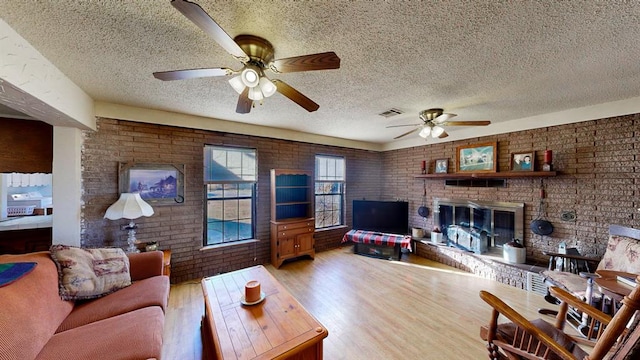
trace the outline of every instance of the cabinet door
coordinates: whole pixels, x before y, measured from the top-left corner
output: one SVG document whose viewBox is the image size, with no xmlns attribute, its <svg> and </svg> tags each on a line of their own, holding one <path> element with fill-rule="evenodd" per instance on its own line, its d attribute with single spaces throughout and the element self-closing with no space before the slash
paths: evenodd
<svg viewBox="0 0 640 360">
<path fill-rule="evenodd" d="M 301 234 L 297 236 L 298 248 L 298 255 L 307 254 L 313 254 L 314 248 L 314 242 L 313 233 L 309 233 L 305 234 Z"/>
<path fill-rule="evenodd" d="M 279 249 L 280 257 L 281 259 L 285 259 L 296 256 L 295 254 L 296 250 L 295 245 L 295 237 L 290 237 L 288 238 L 280 238 L 278 239 L 279 243 Z"/>
</svg>

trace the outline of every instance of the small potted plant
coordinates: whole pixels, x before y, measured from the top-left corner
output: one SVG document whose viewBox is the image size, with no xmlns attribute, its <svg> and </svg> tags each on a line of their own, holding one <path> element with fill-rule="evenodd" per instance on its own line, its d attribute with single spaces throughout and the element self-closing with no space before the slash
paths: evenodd
<svg viewBox="0 0 640 360">
<path fill-rule="evenodd" d="M 442 233 L 439 227 L 438 226 L 434 226 L 433 230 L 431 232 L 431 239 L 432 243 L 436 243 L 437 244 L 442 242 Z"/>
</svg>

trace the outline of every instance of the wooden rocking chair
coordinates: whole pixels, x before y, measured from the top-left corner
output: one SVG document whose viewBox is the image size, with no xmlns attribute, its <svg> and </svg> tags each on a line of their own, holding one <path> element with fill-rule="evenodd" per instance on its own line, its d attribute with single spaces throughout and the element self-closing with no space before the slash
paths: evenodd
<svg viewBox="0 0 640 360">
<path fill-rule="evenodd" d="M 529 321 L 495 296 L 485 291 L 480 291 L 480 297 L 486 302 L 493 307 L 492 316 L 489 325 L 481 327 L 480 335 L 483 340 L 487 341 L 487 348 L 489 352 L 489 358 L 495 360 L 499 359 L 566 360 L 601 360 L 626 333 L 626 326 L 634 314 L 640 307 L 640 276 L 636 280 L 637 285 L 630 294 L 622 300 L 622 306 L 616 314 L 612 317 L 593 307 L 568 292 L 556 287 L 550 287 L 551 294 L 561 301 L 560 307 L 554 326 L 541 319 Z M 596 342 L 590 353 L 585 352 L 579 345 L 583 339 L 563 333 L 569 306 L 577 308 L 590 316 L 591 321 L 599 324 L 592 326 L 595 332 Z M 512 322 L 498 324 L 498 319 L 501 314 Z"/>
</svg>

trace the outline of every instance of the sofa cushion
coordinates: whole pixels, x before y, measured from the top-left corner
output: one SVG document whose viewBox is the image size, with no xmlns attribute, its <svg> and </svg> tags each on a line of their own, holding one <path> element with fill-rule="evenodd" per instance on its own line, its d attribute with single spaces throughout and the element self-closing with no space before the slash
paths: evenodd
<svg viewBox="0 0 640 360">
<path fill-rule="evenodd" d="M 153 306 L 133 311 L 55 334 L 35 359 L 41 360 L 46 359 L 84 360 L 88 359 L 97 360 L 104 359 L 113 360 L 161 358 L 161 353 L 164 322 L 164 314 L 160 307 Z"/>
<path fill-rule="evenodd" d="M 135 282 L 130 286 L 98 299 L 83 301 L 77 301 L 74 309 L 58 328 L 58 332 L 67 330 L 97 321 L 146 307 L 153 306 L 158 306 L 164 311 L 166 308 L 170 286 L 168 276 L 156 276 L 151 278 L 146 279 Z"/>
<path fill-rule="evenodd" d="M 55 264 L 51 259 L 48 252 L 40 252 L 22 255 L 0 255 L 0 263 L 25 262 L 37 262 L 36 267 L 28 274 L 12 283 L 0 288 L 0 359 L 33 359 L 41 350 L 62 322 L 72 310 L 73 302 L 61 300 L 58 293 L 58 275 Z"/>
<path fill-rule="evenodd" d="M 62 298 L 66 300 L 72 300 L 91 299 L 103 296 L 128 286 L 132 283 L 129 270 L 129 260 L 123 250 L 119 248 L 86 249 L 62 245 L 53 245 L 50 249 L 52 259 L 57 263 L 59 277 L 59 291 Z"/>
</svg>

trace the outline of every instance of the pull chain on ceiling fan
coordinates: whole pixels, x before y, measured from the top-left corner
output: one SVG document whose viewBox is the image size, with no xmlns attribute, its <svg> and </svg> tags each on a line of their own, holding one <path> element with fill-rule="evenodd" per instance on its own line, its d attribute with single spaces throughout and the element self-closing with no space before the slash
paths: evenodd
<svg viewBox="0 0 640 360">
<path fill-rule="evenodd" d="M 417 131 L 419 131 L 418 135 L 426 140 L 430 134 L 432 138 L 444 138 L 448 136 L 448 134 L 442 126 L 485 126 L 490 124 L 490 121 L 448 121 L 458 115 L 450 113 L 444 113 L 442 108 L 433 108 L 419 112 L 419 118 L 424 122 L 421 124 L 408 124 L 387 126 L 387 128 L 414 126 L 416 128 L 393 138 L 397 139 L 401 138 Z"/>
<path fill-rule="evenodd" d="M 230 85 L 239 95 L 236 113 L 249 113 L 255 101 L 260 101 L 278 92 L 296 103 L 310 112 L 316 111 L 320 106 L 292 87 L 280 80 L 268 78 L 265 74 L 265 70 L 269 70 L 275 73 L 286 73 L 340 68 L 340 58 L 333 52 L 329 52 L 299 56 L 274 60 L 274 50 L 272 45 L 266 40 L 257 36 L 249 35 L 239 35 L 232 39 L 198 4 L 184 0 L 172 0 L 171 4 L 186 17 L 203 30 L 230 54 L 244 65 L 242 69 L 236 71 L 228 68 L 214 68 L 192 69 L 157 72 L 152 73 L 155 78 L 165 81 L 180 80 L 206 77 L 235 76 L 229 80 Z"/>
</svg>

